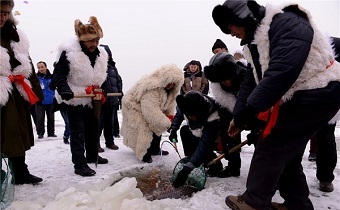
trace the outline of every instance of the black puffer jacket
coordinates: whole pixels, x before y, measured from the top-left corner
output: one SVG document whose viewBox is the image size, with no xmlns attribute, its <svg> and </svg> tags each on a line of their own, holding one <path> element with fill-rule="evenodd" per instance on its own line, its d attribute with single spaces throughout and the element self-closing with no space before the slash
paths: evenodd
<svg viewBox="0 0 340 210">
<path fill-rule="evenodd" d="M 101 87 L 104 92 L 104 94 L 111 93 L 122 93 L 122 80 L 115 65 L 115 63 L 112 59 L 112 55 L 111 51 L 107 45 L 99 45 L 101 46 L 105 48 L 105 49 L 108 53 L 109 57 L 107 71 L 107 77 Z M 114 96 L 115 97 L 106 97 L 106 104 L 110 104 L 112 106 L 116 106 L 119 104 L 119 100 L 123 96 L 118 97 Z"/>
</svg>

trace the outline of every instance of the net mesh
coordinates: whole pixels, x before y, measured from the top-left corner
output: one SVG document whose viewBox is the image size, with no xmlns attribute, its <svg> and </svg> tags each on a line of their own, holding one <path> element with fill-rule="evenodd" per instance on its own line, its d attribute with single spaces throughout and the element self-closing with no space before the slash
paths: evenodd
<svg viewBox="0 0 340 210">
<path fill-rule="evenodd" d="M 14 193 L 15 189 L 14 184 L 14 178 L 12 173 L 11 166 L 9 162 L 8 158 L 1 154 L 1 177 L 1 181 L 0 204 L 0 209 L 4 209 L 8 207 L 12 202 L 14 198 Z"/>
<path fill-rule="evenodd" d="M 196 167 L 196 168 L 192 170 L 188 177 L 186 184 L 189 186 L 191 186 L 197 188 L 198 190 L 202 190 L 203 189 L 206 182 L 206 174 L 205 169 L 202 164 L 200 167 Z M 173 172 L 172 180 L 175 180 L 178 174 L 183 168 L 183 166 L 190 160 L 186 157 L 184 158 L 182 158 L 176 165 Z"/>
</svg>

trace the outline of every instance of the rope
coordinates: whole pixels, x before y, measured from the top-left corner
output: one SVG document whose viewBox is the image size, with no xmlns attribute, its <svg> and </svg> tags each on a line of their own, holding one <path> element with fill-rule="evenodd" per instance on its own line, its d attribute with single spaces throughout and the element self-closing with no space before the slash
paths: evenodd
<svg viewBox="0 0 340 210">
<path fill-rule="evenodd" d="M 163 156 L 162 151 L 161 153 L 164 143 L 169 143 L 175 150 L 179 157 L 179 159 L 182 159 L 177 148 L 169 141 L 168 140 L 164 140 L 161 144 L 160 149 L 160 153 L 161 151 L 160 157 L 157 162 L 152 163 L 153 165 L 153 167 L 162 166 L 166 163 L 162 160 Z"/>
</svg>

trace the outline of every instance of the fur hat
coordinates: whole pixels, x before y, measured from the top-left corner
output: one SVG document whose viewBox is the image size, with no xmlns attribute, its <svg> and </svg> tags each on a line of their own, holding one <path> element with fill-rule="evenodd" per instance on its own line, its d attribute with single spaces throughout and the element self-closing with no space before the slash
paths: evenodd
<svg viewBox="0 0 340 210">
<path fill-rule="evenodd" d="M 74 23 L 75 31 L 75 32 L 77 36 L 80 41 L 89 41 L 93 39 L 100 38 L 104 37 L 103 36 L 102 28 L 100 26 L 96 17 L 94 16 L 90 16 L 88 24 L 84 24 L 78 19 L 76 19 Z"/>
<path fill-rule="evenodd" d="M 208 97 L 204 95 L 201 92 L 193 90 L 188 92 L 184 95 L 178 95 L 176 98 L 177 105 L 181 112 L 187 116 L 205 117 L 209 114 L 212 107 L 212 105 Z"/>
<path fill-rule="evenodd" d="M 230 79 L 234 78 L 237 73 L 237 68 L 238 68 L 235 60 L 231 54 L 224 52 L 215 55 L 211 58 L 209 62 L 209 66 L 205 66 L 204 69 L 204 73 L 207 79 L 211 82 L 222 82 L 228 79 Z"/>
<path fill-rule="evenodd" d="M 214 21 L 216 25 L 220 27 L 221 31 L 226 34 L 230 34 L 230 30 L 228 28 L 229 24 L 233 23 L 233 25 L 245 27 L 255 31 L 256 26 L 259 22 L 258 18 L 264 15 L 265 8 L 257 4 L 256 1 L 240 0 L 237 1 L 233 0 L 226 0 L 222 5 L 218 5 L 213 9 L 212 16 Z"/>
<path fill-rule="evenodd" d="M 14 1 L 12 0 L 1 0 L 0 5 L 0 10 L 3 12 L 9 12 L 9 14 L 12 10 L 14 6 Z"/>
<path fill-rule="evenodd" d="M 225 48 L 228 52 L 228 49 L 225 43 L 219 39 L 216 39 L 216 40 L 212 48 L 212 51 L 213 53 L 215 49 L 220 48 Z"/>
</svg>

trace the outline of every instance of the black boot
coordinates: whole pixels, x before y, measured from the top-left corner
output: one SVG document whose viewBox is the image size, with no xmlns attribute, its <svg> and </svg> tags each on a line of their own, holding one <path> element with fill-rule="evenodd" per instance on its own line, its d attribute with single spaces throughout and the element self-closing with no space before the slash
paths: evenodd
<svg viewBox="0 0 340 210">
<path fill-rule="evenodd" d="M 33 184 L 33 185 L 43 181 L 43 179 L 39 177 L 35 176 L 31 174 L 28 174 L 24 176 L 20 176 L 16 179 L 15 180 L 15 184 Z"/>
<path fill-rule="evenodd" d="M 148 153 L 146 153 L 143 158 L 142 161 L 148 163 L 152 163 L 153 161 L 150 154 Z"/>
<path fill-rule="evenodd" d="M 68 138 L 64 137 L 63 140 L 65 144 L 69 144 Z"/>
<path fill-rule="evenodd" d="M 93 176 L 97 173 L 87 165 L 83 165 L 81 168 L 75 169 L 74 173 L 81 176 L 85 177 L 89 176 Z"/>
<path fill-rule="evenodd" d="M 207 173 L 208 176 L 213 177 L 217 177 L 220 172 L 221 172 L 223 168 L 223 165 L 220 161 L 210 166 L 206 173 Z"/>
<path fill-rule="evenodd" d="M 238 168 L 239 169 L 234 169 L 228 166 L 226 166 L 218 175 L 218 177 L 223 178 L 232 177 L 236 177 L 240 176 L 240 169 Z"/>
</svg>

